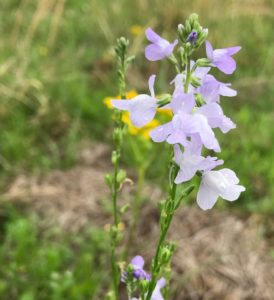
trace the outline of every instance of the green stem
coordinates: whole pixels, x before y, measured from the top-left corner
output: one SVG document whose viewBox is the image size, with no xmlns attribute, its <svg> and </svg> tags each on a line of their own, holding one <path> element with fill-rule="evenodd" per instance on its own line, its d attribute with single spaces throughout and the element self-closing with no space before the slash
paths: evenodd
<svg viewBox="0 0 274 300">
<path fill-rule="evenodd" d="M 118 136 L 114 136 L 114 148 L 115 158 L 113 161 L 114 170 L 113 179 L 111 190 L 113 211 L 114 225 L 111 231 L 111 257 L 113 288 L 115 300 L 119 300 L 119 270 L 116 261 L 117 259 L 116 254 L 116 250 L 118 243 L 118 234 L 119 216 L 119 212 L 117 202 L 117 198 L 120 186 L 120 184 L 117 177 L 119 172 L 120 164 L 121 149 L 123 140 L 123 130 L 122 113 L 118 111 L 115 126 L 119 133 Z M 126 48 L 127 48 L 125 40 L 120 39 L 116 48 L 117 52 L 118 63 L 119 69 L 118 67 L 119 89 L 121 99 L 126 99 L 126 95 L 125 91 L 126 85 L 125 77 L 126 67 L 125 63 L 126 55 Z"/>
<path fill-rule="evenodd" d="M 164 216 L 165 219 L 163 220 L 163 216 L 161 215 L 160 223 L 161 225 L 164 220 L 164 225 L 165 225 L 161 230 L 160 238 L 157 247 L 152 266 L 152 275 L 148 290 L 148 292 L 145 299 L 150 300 L 153 292 L 157 283 L 157 278 L 160 272 L 161 268 L 159 259 L 160 257 L 160 253 L 161 249 L 165 242 L 166 237 L 172 221 L 175 212 L 175 208 L 170 210 L 166 210 L 166 216 Z M 177 174 L 175 174 L 174 178 L 171 178 L 172 182 L 169 193 L 169 196 L 166 201 L 166 204 L 169 204 L 169 200 L 170 201 L 173 208 L 175 207 L 175 203 L 176 191 L 177 186 L 174 181 L 174 179 Z M 186 79 L 184 88 L 184 92 L 187 94 L 191 76 L 190 63 L 190 57 L 188 57 L 186 63 Z M 178 170 L 175 172 L 178 173 Z M 176 67 L 177 73 L 178 71 Z"/>
<path fill-rule="evenodd" d="M 160 271 L 159 261 L 161 248 L 164 244 L 165 240 L 167 234 L 173 218 L 174 214 L 174 210 L 170 211 L 172 212 L 167 212 L 166 220 L 165 221 L 165 225 L 161 232 L 155 255 L 153 262 L 152 275 L 151 281 L 149 287 L 148 294 L 147 292 L 146 300 L 150 300 L 153 292 L 155 288 L 157 281 L 157 277 Z M 169 201 L 174 204 L 175 200 L 176 192 L 177 185 L 173 182 L 169 193 L 169 197 L 167 201 Z M 160 222 L 162 221 L 161 219 Z"/>
</svg>

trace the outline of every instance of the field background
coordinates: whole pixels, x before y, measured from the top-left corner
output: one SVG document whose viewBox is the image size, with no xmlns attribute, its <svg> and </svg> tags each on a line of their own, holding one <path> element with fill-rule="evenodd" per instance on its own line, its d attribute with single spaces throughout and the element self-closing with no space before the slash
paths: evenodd
<svg viewBox="0 0 274 300">
<path fill-rule="evenodd" d="M 116 38 L 122 35 L 128 37 L 131 43 L 129 52 L 136 55 L 136 60 L 128 75 L 128 90 L 146 91 L 146 83 L 150 73 L 159 72 L 156 88 L 158 93 L 166 91 L 173 74 L 166 63 L 150 63 L 144 59 L 143 50 L 146 44 L 144 30 L 148 25 L 171 40 L 175 37 L 177 24 L 183 23 L 191 12 L 199 13 L 201 24 L 209 29 L 209 39 L 216 48 L 237 45 L 241 45 L 242 49 L 236 57 L 238 68 L 235 74 L 227 78 L 218 72 L 214 73 L 221 81 L 232 82 L 239 95 L 235 98 L 222 100 L 224 111 L 237 123 L 237 129 L 225 136 L 219 136 L 222 152 L 219 156 L 224 159 L 227 167 L 235 170 L 247 190 L 235 204 L 229 206 L 219 200 L 217 211 L 221 214 L 235 216 L 244 223 L 253 220 L 266 247 L 268 256 L 273 258 L 274 174 L 274 152 L 273 148 L 274 130 L 274 77 L 273 73 L 274 59 L 274 0 L 192 0 L 149 1 L 145 0 L 57 0 L 0 0 L 0 185 L 2 193 L 0 200 L 0 298 L 21 300 L 52 299 L 96 299 L 106 291 L 109 281 L 108 263 L 106 259 L 107 248 L 107 235 L 103 228 L 106 219 L 86 220 L 85 226 L 78 226 L 74 231 L 58 225 L 58 214 L 52 216 L 42 213 L 37 202 L 20 201 L 27 196 L 14 196 L 14 190 L 23 179 L 25 185 L 35 181 L 39 189 L 39 181 L 58 173 L 61 177 L 89 160 L 84 153 L 88 152 L 93 161 L 98 152 L 103 165 L 102 172 L 109 169 L 109 149 L 112 126 L 111 113 L 102 102 L 104 98 L 118 94 L 113 48 Z M 150 163 L 145 169 L 145 183 L 164 193 L 167 156 L 162 145 L 155 145 L 138 138 L 133 148 L 141 149 L 141 157 L 132 150 L 132 137 L 128 137 L 123 164 L 136 179 L 136 166 L 145 159 Z M 67 211 L 66 198 L 58 200 L 58 206 Z M 96 180 L 96 173 L 88 173 L 90 182 Z M 191 207 L 196 205 L 192 199 L 185 205 Z M 83 216 L 74 214 L 75 222 Z M 221 299 L 217 298 L 192 298 L 183 299 Z M 76 177 L 68 180 L 72 186 Z M 255 299 L 274 299 L 269 297 Z M 248 298 L 230 298 L 234 299 L 254 299 Z"/>
</svg>

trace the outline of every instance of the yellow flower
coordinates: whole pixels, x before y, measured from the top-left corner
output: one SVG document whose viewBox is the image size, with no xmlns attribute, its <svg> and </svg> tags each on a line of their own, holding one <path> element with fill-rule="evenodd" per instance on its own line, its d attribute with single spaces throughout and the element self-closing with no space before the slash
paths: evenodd
<svg viewBox="0 0 274 300">
<path fill-rule="evenodd" d="M 43 46 L 42 46 L 38 48 L 38 51 L 41 56 L 47 56 L 48 54 L 48 48 Z"/>
<path fill-rule="evenodd" d="M 168 117 L 172 117 L 173 114 L 171 110 L 172 109 L 164 108 L 159 109 L 158 107 L 157 111 L 158 113 L 164 115 Z"/>
<path fill-rule="evenodd" d="M 150 138 L 150 131 L 160 125 L 160 123 L 159 121 L 155 119 L 150 122 L 141 128 L 138 128 L 132 125 L 131 120 L 130 122 L 129 114 L 128 112 L 124 112 L 122 115 L 122 121 L 126 124 L 128 125 L 128 131 L 131 135 L 142 136 L 144 139 L 149 140 Z"/>
<path fill-rule="evenodd" d="M 138 36 L 142 34 L 144 31 L 143 27 L 142 27 L 139 25 L 134 25 L 130 27 L 130 31 L 134 36 Z"/>
</svg>

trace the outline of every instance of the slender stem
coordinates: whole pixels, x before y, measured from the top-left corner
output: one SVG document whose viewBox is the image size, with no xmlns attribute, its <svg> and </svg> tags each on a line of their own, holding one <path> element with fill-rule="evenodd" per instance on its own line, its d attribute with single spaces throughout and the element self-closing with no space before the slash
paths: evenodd
<svg viewBox="0 0 274 300">
<path fill-rule="evenodd" d="M 111 231 L 111 257 L 113 288 L 115 300 L 119 300 L 119 270 L 116 261 L 116 250 L 118 242 L 118 238 L 119 212 L 117 203 L 117 199 L 120 186 L 120 184 L 118 180 L 118 176 L 120 165 L 121 150 L 123 138 L 123 129 L 122 114 L 121 112 L 117 112 L 114 135 L 113 139 L 114 143 L 114 148 L 112 160 L 114 168 L 113 179 L 111 188 L 112 200 L 113 211 L 114 225 Z M 126 67 L 125 63 L 126 55 L 126 48 L 127 48 L 125 40 L 120 39 L 117 46 L 116 51 L 117 49 L 118 66 L 119 90 L 121 99 L 126 99 L 126 95 L 125 90 L 126 86 L 125 77 Z"/>
<path fill-rule="evenodd" d="M 175 209 L 167 210 L 166 209 L 166 213 L 165 220 L 163 220 L 162 214 L 161 217 L 160 224 L 164 221 L 164 225 L 161 229 L 160 239 L 159 239 L 154 259 L 153 260 L 151 281 L 149 285 L 148 292 L 145 299 L 150 300 L 154 290 L 157 283 L 157 278 L 160 272 L 161 268 L 159 259 L 160 259 L 160 255 L 161 249 L 165 242 L 166 237 L 172 221 L 175 212 Z M 176 190 L 177 186 L 174 181 L 174 176 L 169 192 L 169 196 L 166 201 L 167 206 L 168 205 L 170 201 L 172 207 L 175 208 L 174 204 L 176 195 Z M 184 92 L 187 94 L 191 76 L 190 63 L 190 57 L 188 57 L 186 63 L 186 78 L 184 88 Z M 178 170 L 175 172 L 178 173 Z M 177 73 L 178 71 L 176 67 Z M 175 176 L 177 175 L 176 173 Z"/>
</svg>

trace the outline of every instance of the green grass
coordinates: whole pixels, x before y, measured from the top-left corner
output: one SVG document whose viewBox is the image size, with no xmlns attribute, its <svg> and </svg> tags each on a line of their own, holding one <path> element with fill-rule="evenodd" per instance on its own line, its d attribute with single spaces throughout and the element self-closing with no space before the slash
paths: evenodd
<svg viewBox="0 0 274 300">
<path fill-rule="evenodd" d="M 0 276 L 0 298 L 4 300 L 12 299 L 25 300 L 72 299 L 70 300 L 93 299 L 98 299 L 106 287 L 109 283 L 109 277 L 104 271 L 107 266 L 106 256 L 108 255 L 108 239 L 107 234 L 103 230 L 94 228 L 81 233 L 67 235 L 57 229 L 53 229 L 40 232 L 39 227 L 39 219 L 34 215 L 25 215 L 21 214 L 9 206 L 5 208 L 5 216 L 8 220 L 3 227 L 0 234 L 1 243 L 0 252 L 0 261 L 1 265 Z"/>
</svg>

